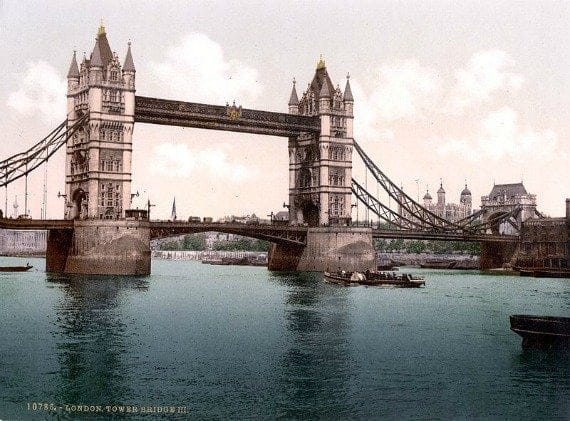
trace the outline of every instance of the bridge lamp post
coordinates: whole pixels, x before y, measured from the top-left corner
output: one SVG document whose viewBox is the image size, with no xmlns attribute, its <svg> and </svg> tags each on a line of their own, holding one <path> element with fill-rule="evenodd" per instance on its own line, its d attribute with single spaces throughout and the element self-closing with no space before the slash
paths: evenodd
<svg viewBox="0 0 570 421">
<path fill-rule="evenodd" d="M 266 216 L 269 216 L 270 217 L 270 221 L 272 225 L 273 221 L 274 214 L 272 211 L 271 213 Z"/>
<path fill-rule="evenodd" d="M 59 191 L 58 190 L 57 197 L 60 198 L 64 198 L 64 202 L 66 200 L 67 196 L 67 194 L 63 194 Z M 66 214 L 67 216 L 67 211 Z"/>
<path fill-rule="evenodd" d="M 358 217 L 359 219 L 358 212 L 358 203 L 354 203 L 356 204 L 351 204 L 351 208 L 357 207 L 356 208 L 356 225 L 357 227 L 359 226 Z"/>
<path fill-rule="evenodd" d="M 150 208 L 156 206 L 155 204 L 151 204 L 150 199 L 148 199 L 147 204 L 147 214 L 149 222 L 150 220 Z"/>
</svg>

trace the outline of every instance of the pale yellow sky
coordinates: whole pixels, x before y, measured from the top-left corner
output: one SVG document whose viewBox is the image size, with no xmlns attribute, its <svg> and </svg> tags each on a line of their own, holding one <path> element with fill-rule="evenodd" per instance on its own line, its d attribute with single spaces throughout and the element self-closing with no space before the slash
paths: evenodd
<svg viewBox="0 0 570 421">
<path fill-rule="evenodd" d="M 449 200 L 457 202 L 466 179 L 473 194 L 475 208 L 494 183 L 523 182 L 529 191 L 537 194 L 539 209 L 554 216 L 563 214 L 565 197 L 570 197 L 568 160 L 570 60 L 567 45 L 570 2 L 273 2 L 112 2 L 28 2 L 0 1 L 1 32 L 0 125 L 5 136 L 0 159 L 29 148 L 65 118 L 65 78 L 73 50 L 91 53 L 97 26 L 103 17 L 111 46 L 123 60 L 130 39 L 137 73 L 137 94 L 216 104 L 235 101 L 245 107 L 286 112 L 293 76 L 301 92 L 313 76 L 316 60 L 323 53 L 332 80 L 343 88 L 349 71 L 355 99 L 355 138 L 395 182 L 401 183 L 410 194 L 423 196 L 427 185 L 433 193 L 442 178 Z M 174 195 L 180 217 L 277 212 L 288 196 L 287 141 L 283 138 L 137 124 L 134 135 L 133 190 L 142 193 L 132 206 L 144 206 L 148 197 L 156 204 L 153 214 L 168 219 Z M 64 190 L 63 154 L 61 150 L 48 167 L 48 217 L 62 218 L 63 203 L 56 193 Z M 43 171 L 30 177 L 29 209 L 33 217 L 39 217 L 42 199 Z M 17 194 L 22 214 L 24 190 L 21 182 L 7 188 L 10 209 Z M 362 166 L 355 158 L 354 171 L 358 179 L 364 181 Z M 0 190 L 3 210 L 5 190 Z"/>
</svg>

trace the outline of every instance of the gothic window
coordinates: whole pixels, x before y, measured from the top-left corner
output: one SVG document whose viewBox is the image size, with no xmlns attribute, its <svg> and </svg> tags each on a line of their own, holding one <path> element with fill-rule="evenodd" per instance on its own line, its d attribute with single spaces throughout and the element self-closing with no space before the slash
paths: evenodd
<svg viewBox="0 0 570 421">
<path fill-rule="evenodd" d="M 110 101 L 113 102 L 118 102 L 119 100 L 118 91 L 114 90 L 111 90 L 110 93 Z"/>
<path fill-rule="evenodd" d="M 318 171 L 313 171 L 311 179 L 311 185 L 314 186 L 318 186 L 319 184 L 319 175 Z"/>
<path fill-rule="evenodd" d="M 331 167 L 329 171 L 329 184 L 333 186 L 343 186 L 345 181 L 345 177 L 344 170 L 343 168 L 339 168 Z"/>
<path fill-rule="evenodd" d="M 306 187 L 310 187 L 311 179 L 311 172 L 310 170 L 306 168 L 302 168 L 299 173 L 299 187 L 303 188 Z"/>
<path fill-rule="evenodd" d="M 112 69 L 110 73 L 110 80 L 113 81 L 117 81 L 118 79 L 118 73 L 116 69 Z"/>
<path fill-rule="evenodd" d="M 108 184 L 107 189 L 107 206 L 113 206 L 113 195 L 114 191 L 113 186 L 112 184 Z"/>
<path fill-rule="evenodd" d="M 331 195 L 331 200 L 329 210 L 329 215 L 335 217 L 343 216 L 344 214 L 344 196 L 340 195 Z"/>
<path fill-rule="evenodd" d="M 106 195 L 105 186 L 104 184 L 101 184 L 100 191 L 100 206 L 104 206 L 105 200 L 105 193 Z"/>
</svg>

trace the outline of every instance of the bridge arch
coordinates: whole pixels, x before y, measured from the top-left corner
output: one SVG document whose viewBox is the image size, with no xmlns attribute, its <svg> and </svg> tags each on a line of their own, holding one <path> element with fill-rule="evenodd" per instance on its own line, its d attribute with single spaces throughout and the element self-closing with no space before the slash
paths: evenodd
<svg viewBox="0 0 570 421">
<path fill-rule="evenodd" d="M 508 222 L 510 218 L 508 218 L 510 212 L 503 210 L 499 210 L 489 215 L 488 219 L 491 223 L 491 234 L 496 235 L 517 235 L 518 231 L 513 225 L 513 221 Z"/>
<path fill-rule="evenodd" d="M 81 219 L 83 214 L 86 210 L 86 192 L 81 188 L 77 188 L 71 193 L 70 204 L 70 215 L 69 219 Z"/>
</svg>

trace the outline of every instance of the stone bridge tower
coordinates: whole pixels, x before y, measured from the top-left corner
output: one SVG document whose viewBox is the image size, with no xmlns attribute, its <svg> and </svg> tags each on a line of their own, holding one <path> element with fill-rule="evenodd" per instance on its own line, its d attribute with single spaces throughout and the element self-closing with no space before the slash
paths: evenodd
<svg viewBox="0 0 570 421">
<path fill-rule="evenodd" d="M 317 65 L 314 77 L 299 101 L 294 81 L 289 103 L 289 113 L 303 115 L 320 117 L 321 132 L 317 135 L 307 133 L 289 139 L 289 219 L 292 224 L 306 224 L 313 227 L 322 226 L 348 226 L 351 221 L 351 193 L 353 134 L 353 98 L 348 77 L 343 94 L 339 86 L 335 88 L 329 76 L 322 57 Z"/>
<path fill-rule="evenodd" d="M 488 196 L 482 196 L 481 201 L 482 218 L 484 223 L 495 217 L 507 214 L 519 206 L 521 210 L 515 221 L 511 221 L 520 229 L 525 220 L 535 217 L 537 213 L 536 206 L 537 208 L 536 195 L 528 193 L 522 182 L 521 183 L 501 184 L 495 184 Z M 506 221 L 490 229 L 497 234 L 516 234 L 516 229 Z"/>
<path fill-rule="evenodd" d="M 131 171 L 132 139 L 134 124 L 135 86 L 135 69 L 129 44 L 124 62 L 122 66 L 116 53 L 112 53 L 103 24 L 98 29 L 94 48 L 89 58 L 84 57 L 79 67 L 74 53 L 68 73 L 67 110 L 68 128 L 84 115 L 89 114 L 88 123 L 68 140 L 66 150 L 66 198 L 65 219 L 122 219 L 130 206 L 131 194 Z"/>
</svg>

